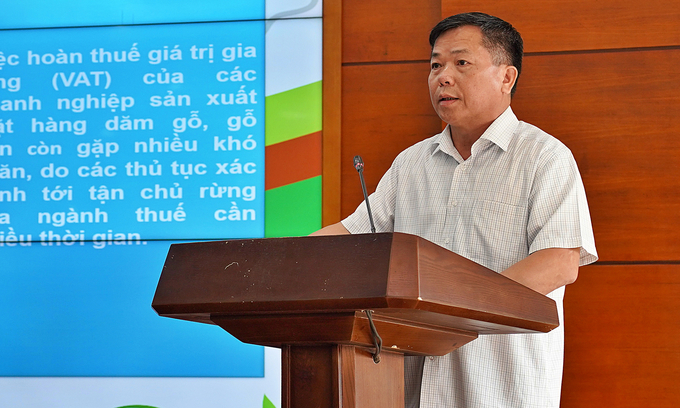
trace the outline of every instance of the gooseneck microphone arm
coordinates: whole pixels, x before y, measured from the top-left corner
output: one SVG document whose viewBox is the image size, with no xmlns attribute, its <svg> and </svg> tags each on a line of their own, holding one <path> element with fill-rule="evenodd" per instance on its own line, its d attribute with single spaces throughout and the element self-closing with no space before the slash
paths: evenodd
<svg viewBox="0 0 680 408">
<path fill-rule="evenodd" d="M 361 184 L 366 205 L 370 224 L 371 232 L 374 233 L 376 232 L 368 197 L 363 174 L 364 164 L 361 156 L 358 155 L 354 157 L 354 168 L 358 171 L 360 178 Z"/>
<path fill-rule="evenodd" d="M 358 155 L 354 157 L 354 163 L 355 169 L 359 172 L 361 184 L 369 218 L 371 232 L 375 233 L 376 231 L 373 220 L 363 174 L 364 164 L 362 158 Z M 363 310 L 366 314 L 369 324 L 369 326 L 376 351 L 373 355 L 373 360 L 377 365 L 381 360 L 380 356 L 382 345 L 382 340 L 376 329 L 372 316 L 372 310 Z"/>
</svg>

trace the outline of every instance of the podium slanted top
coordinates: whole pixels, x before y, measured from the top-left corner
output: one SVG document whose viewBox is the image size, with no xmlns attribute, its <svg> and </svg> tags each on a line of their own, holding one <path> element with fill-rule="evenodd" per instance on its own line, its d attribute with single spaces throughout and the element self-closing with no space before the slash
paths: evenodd
<svg viewBox="0 0 680 408">
<path fill-rule="evenodd" d="M 232 240 L 171 245 L 152 305 L 159 315 L 206 323 L 246 316 L 325 315 L 371 310 L 379 317 L 408 324 L 415 323 L 485 334 L 548 332 L 559 325 L 556 306 L 553 300 L 493 271 L 417 236 L 401 233 L 380 233 L 333 236 Z"/>
</svg>

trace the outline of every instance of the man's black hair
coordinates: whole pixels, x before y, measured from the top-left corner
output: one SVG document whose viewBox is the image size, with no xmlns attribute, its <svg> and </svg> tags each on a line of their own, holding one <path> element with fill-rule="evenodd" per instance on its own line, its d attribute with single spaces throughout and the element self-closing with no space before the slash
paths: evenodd
<svg viewBox="0 0 680 408">
<path fill-rule="evenodd" d="M 511 96 L 515 93 L 519 76 L 521 72 L 523 53 L 523 41 L 517 30 L 509 23 L 499 18 L 480 12 L 471 12 L 451 16 L 439 22 L 431 31 L 429 41 L 432 49 L 436 41 L 444 32 L 464 26 L 476 26 L 480 28 L 483 36 L 483 46 L 491 53 L 493 63 L 497 65 L 505 64 L 514 66 L 518 72 L 518 76 L 511 92 Z"/>
</svg>

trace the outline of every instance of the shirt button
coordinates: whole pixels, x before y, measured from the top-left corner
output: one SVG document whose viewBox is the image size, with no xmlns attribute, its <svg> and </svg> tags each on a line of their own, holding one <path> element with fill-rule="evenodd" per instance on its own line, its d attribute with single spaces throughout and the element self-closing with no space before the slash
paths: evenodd
<svg viewBox="0 0 680 408">
<path fill-rule="evenodd" d="M 436 358 L 433 356 L 428 356 L 428 358 L 432 361 Z"/>
<path fill-rule="evenodd" d="M 445 239 L 445 243 L 448 244 L 450 243 L 450 239 Z"/>
<path fill-rule="evenodd" d="M 455 199 L 451 201 L 452 206 L 457 206 L 458 203 L 457 200 L 455 200 Z"/>
</svg>

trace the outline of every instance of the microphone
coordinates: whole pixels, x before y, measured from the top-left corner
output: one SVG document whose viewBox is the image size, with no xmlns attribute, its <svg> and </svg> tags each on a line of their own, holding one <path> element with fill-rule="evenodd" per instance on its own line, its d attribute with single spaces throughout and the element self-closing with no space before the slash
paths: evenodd
<svg viewBox="0 0 680 408">
<path fill-rule="evenodd" d="M 380 355 L 382 347 L 382 338 L 378 333 L 373 321 L 372 315 L 373 311 L 367 309 L 364 311 L 367 317 L 371 334 L 376 350 L 372 355 L 374 363 L 376 364 L 380 363 L 381 359 Z M 370 223 L 371 232 L 375 233 L 376 231 L 373 220 L 363 175 L 364 164 L 361 156 L 358 155 L 354 157 L 354 167 L 359 172 L 362 189 L 366 205 Z"/>
<path fill-rule="evenodd" d="M 363 175 L 364 163 L 360 155 L 354 156 L 354 168 L 358 171 L 360 178 L 361 184 L 366 205 L 370 224 L 371 232 L 375 234 L 376 230 L 374 224 L 371 210 L 368 198 L 368 196 Z"/>
</svg>

